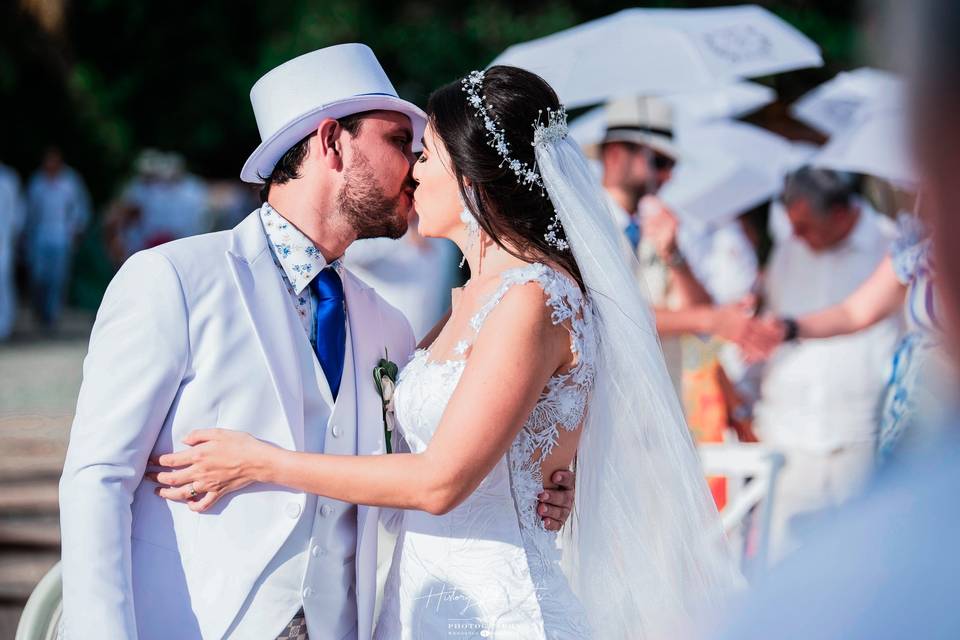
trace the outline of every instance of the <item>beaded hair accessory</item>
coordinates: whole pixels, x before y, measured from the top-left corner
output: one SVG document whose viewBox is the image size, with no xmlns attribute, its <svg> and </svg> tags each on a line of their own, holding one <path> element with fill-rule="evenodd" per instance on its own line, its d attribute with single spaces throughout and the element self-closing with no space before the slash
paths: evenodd
<svg viewBox="0 0 960 640">
<path fill-rule="evenodd" d="M 482 91 L 482 85 L 485 75 L 483 71 L 478 70 L 470 72 L 462 81 L 462 87 L 467 96 L 467 102 L 474 107 L 476 115 L 483 119 L 488 145 L 502 157 L 500 167 L 506 166 L 516 175 L 519 182 L 531 189 L 535 186 L 539 187 L 542 195 L 547 195 L 543 180 L 537 168 L 512 156 L 510 146 L 504 130 L 499 124 L 491 112 L 493 105 L 486 104 Z M 559 110 L 547 109 L 546 122 L 542 120 L 543 110 L 540 111 L 537 119 L 533 124 L 533 131 L 532 147 L 564 139 L 568 132 L 565 108 L 561 106 Z M 558 213 L 554 209 L 554 213 L 545 235 L 546 242 L 560 251 L 569 250 L 569 244 L 564 236 Z"/>
</svg>

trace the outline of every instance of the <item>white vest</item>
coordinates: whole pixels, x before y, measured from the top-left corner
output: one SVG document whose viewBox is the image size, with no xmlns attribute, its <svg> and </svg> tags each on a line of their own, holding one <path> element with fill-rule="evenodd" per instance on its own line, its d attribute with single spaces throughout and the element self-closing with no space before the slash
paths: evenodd
<svg viewBox="0 0 960 640">
<path fill-rule="evenodd" d="M 261 575 L 237 616 L 226 637 L 247 640 L 274 640 L 296 613 L 303 607 L 311 640 L 357 638 L 356 574 L 355 559 L 357 539 L 357 509 L 355 505 L 308 494 L 304 509 L 292 509 L 287 515 L 298 519 L 295 528 Z M 295 340 L 303 384 L 304 434 L 304 450 L 340 455 L 357 455 L 356 386 L 351 335 L 348 321 L 343 375 L 337 401 L 330 412 L 331 395 L 322 369 L 305 334 L 300 332 Z"/>
</svg>

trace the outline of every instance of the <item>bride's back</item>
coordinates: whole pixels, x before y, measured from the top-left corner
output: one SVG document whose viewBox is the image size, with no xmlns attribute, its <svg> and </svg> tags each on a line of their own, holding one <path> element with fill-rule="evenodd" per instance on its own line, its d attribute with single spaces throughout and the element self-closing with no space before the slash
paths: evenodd
<svg viewBox="0 0 960 640">
<path fill-rule="evenodd" d="M 558 361 L 549 382 L 532 401 L 536 402 L 525 422 L 525 428 L 549 432 L 551 437 L 531 450 L 529 464 L 539 466 L 539 476 L 547 480 L 558 470 L 570 468 L 575 458 L 593 370 L 594 341 L 591 312 L 584 296 L 571 276 L 559 269 L 539 263 L 521 264 L 454 290 L 451 315 L 421 345 L 422 356 L 428 363 L 456 367 L 465 365 L 475 349 L 475 344 L 489 317 L 495 314 L 497 306 L 509 296 L 511 305 L 529 306 L 534 312 L 542 314 L 552 327 L 548 349 L 515 354 L 516 358 L 543 358 Z M 509 328 L 509 316 L 495 326 L 488 330 L 495 333 Z M 512 362 L 501 362 L 503 368 L 511 367 Z M 549 489 L 557 486 L 549 483 L 542 487 Z"/>
<path fill-rule="evenodd" d="M 417 511 L 404 512 L 402 529 L 385 591 L 384 610 L 376 637 L 400 637 L 404 631 L 416 629 L 420 637 L 441 637 L 451 618 L 497 622 L 489 630 L 522 629 L 520 637 L 587 637 L 586 624 L 560 568 L 555 532 L 546 530 L 536 510 L 544 478 L 573 461 L 595 374 L 596 336 L 591 305 L 571 277 L 539 262 L 503 270 L 486 285 L 459 294 L 451 317 L 429 349 L 419 349 L 403 371 L 395 393 L 396 418 L 403 443 L 414 453 L 426 453 L 443 421 L 446 437 L 467 438 L 463 430 L 497 431 L 488 423 L 497 412 L 498 397 L 494 387 L 476 383 L 478 379 L 507 378 L 509 386 L 519 386 L 529 396 L 519 420 L 522 424 L 500 458 L 472 492 L 448 512 L 434 514 Z M 549 363 L 548 382 L 524 380 L 535 369 L 528 361 L 540 358 Z M 547 345 L 544 349 L 512 352 L 504 344 L 528 344 L 512 333 L 533 333 L 533 344 Z M 431 609 L 429 616 L 421 612 L 424 598 Z"/>
</svg>

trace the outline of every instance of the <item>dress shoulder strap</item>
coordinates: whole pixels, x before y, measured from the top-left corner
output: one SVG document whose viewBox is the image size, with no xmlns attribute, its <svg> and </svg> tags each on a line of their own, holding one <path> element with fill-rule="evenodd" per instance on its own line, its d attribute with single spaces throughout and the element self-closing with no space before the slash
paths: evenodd
<svg viewBox="0 0 960 640">
<path fill-rule="evenodd" d="M 536 281 L 547 295 L 547 304 L 552 310 L 552 322 L 556 325 L 581 315 L 583 304 L 583 296 L 580 290 L 571 280 L 552 268 L 542 263 L 535 263 L 506 271 L 501 275 L 502 283 L 471 319 L 470 323 L 475 332 L 479 332 L 485 320 L 512 287 Z"/>
</svg>

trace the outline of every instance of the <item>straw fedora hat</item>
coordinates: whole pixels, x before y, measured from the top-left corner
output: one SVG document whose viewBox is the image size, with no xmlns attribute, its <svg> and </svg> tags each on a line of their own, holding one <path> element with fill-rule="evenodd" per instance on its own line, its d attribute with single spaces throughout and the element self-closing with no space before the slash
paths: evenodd
<svg viewBox="0 0 960 640">
<path fill-rule="evenodd" d="M 653 97 L 626 97 L 610 101 L 604 108 L 606 129 L 602 142 L 585 147 L 585 151 L 589 157 L 598 158 L 601 144 L 612 142 L 627 142 L 646 146 L 675 160 L 679 158 L 680 152 L 673 139 L 674 125 L 673 109 L 666 101 Z"/>
</svg>

